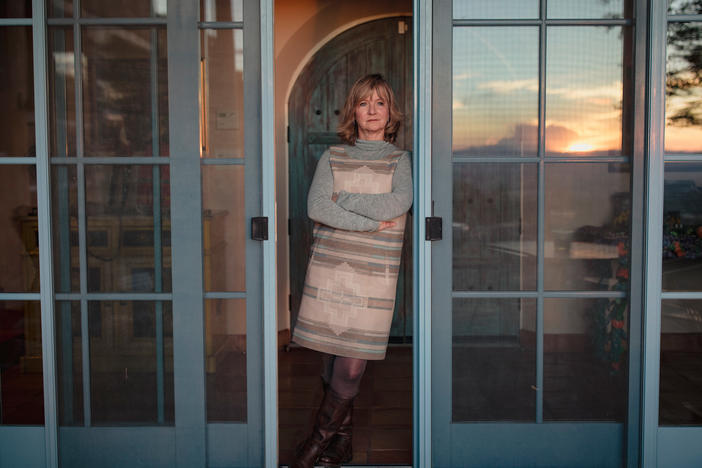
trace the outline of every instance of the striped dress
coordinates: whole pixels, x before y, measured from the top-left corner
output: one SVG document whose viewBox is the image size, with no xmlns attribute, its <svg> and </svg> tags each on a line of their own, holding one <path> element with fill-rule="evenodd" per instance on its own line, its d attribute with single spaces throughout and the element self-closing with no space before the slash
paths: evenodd
<svg viewBox="0 0 702 468">
<path fill-rule="evenodd" d="M 396 223 L 393 228 L 373 232 L 347 231 L 316 223 L 314 229 L 314 239 L 307 271 L 300 310 L 293 336 L 294 341 L 305 347 L 335 355 L 372 360 L 384 360 L 393 313 L 406 217 L 406 213 L 392 220 Z M 342 147 L 331 147 L 329 159 L 333 175 L 334 193 L 341 191 L 372 194 L 387 193 L 392 190 L 392 181 L 397 162 L 404 152 L 396 151 L 376 160 L 363 160 L 350 157 Z"/>
</svg>

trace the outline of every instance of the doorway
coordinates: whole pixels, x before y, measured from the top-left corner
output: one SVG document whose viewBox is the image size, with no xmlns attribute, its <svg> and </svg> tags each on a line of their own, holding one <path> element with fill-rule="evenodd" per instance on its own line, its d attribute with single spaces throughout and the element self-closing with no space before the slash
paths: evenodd
<svg viewBox="0 0 702 468">
<path fill-rule="evenodd" d="M 368 73 L 381 73 L 392 86 L 405 119 L 396 143 L 397 148 L 412 150 L 412 20 L 410 16 L 402 15 L 364 21 L 338 34 L 325 43 L 307 62 L 292 86 L 288 102 L 288 181 L 290 274 L 290 331 L 295 326 L 312 238 L 312 222 L 308 219 L 306 207 L 307 194 L 319 157 L 329 145 L 340 144 L 336 129 L 347 91 L 356 79 Z M 370 361 L 355 405 L 354 452 L 353 464 L 412 464 L 412 456 L 412 223 L 409 219 L 406 230 L 389 349 L 385 361 Z M 319 373 L 320 358 L 317 352 L 292 345 L 279 355 L 279 426 L 280 442 L 279 463 L 284 464 L 291 462 L 295 445 L 305 437 L 322 395 Z"/>
</svg>

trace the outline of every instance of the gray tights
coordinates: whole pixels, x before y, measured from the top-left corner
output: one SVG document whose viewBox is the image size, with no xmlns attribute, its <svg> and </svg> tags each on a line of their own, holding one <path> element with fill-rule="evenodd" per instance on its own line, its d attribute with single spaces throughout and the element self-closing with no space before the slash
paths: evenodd
<svg viewBox="0 0 702 468">
<path fill-rule="evenodd" d="M 322 362 L 322 371 L 321 376 L 325 383 L 329 384 L 333 390 L 344 398 L 353 398 L 358 394 L 362 377 L 366 368 L 367 360 L 340 356 L 323 353 Z"/>
</svg>

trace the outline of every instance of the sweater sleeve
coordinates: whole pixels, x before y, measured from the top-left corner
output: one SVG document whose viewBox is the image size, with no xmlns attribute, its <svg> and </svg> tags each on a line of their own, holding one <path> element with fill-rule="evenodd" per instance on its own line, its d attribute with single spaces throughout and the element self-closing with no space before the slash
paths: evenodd
<svg viewBox="0 0 702 468">
<path fill-rule="evenodd" d="M 385 221 L 393 219 L 407 212 L 412 205 L 413 189 L 410 158 L 407 152 L 399 158 L 392 180 L 392 192 L 377 194 L 351 193 L 343 191 L 339 192 L 336 204 L 349 211 L 377 221 Z"/>
<path fill-rule="evenodd" d="M 344 209 L 332 200 L 333 190 L 333 175 L 329 160 L 330 156 L 327 150 L 319 160 L 308 195 L 308 216 L 315 221 L 339 229 L 354 231 L 375 231 L 379 226 L 379 222 Z"/>
</svg>

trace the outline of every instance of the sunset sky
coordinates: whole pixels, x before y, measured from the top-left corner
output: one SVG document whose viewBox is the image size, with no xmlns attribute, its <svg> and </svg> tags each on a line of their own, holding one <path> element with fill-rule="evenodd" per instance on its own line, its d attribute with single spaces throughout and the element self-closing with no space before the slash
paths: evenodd
<svg viewBox="0 0 702 468">
<path fill-rule="evenodd" d="M 458 27 L 454 29 L 453 60 L 453 150 L 468 155 L 535 156 L 537 151 L 538 99 L 538 28 L 531 26 L 510 27 Z M 549 27 L 547 31 L 546 80 L 546 154 L 592 154 L 621 155 L 623 75 L 622 66 L 623 44 L 621 27 L 585 26 L 572 27 Z M 671 126 L 666 127 L 666 151 L 671 152 L 702 152 L 702 128 Z M 692 96 L 668 98 L 667 106 L 669 112 L 690 100 L 702 103 L 702 86 L 692 91 Z"/>
<path fill-rule="evenodd" d="M 506 156 L 531 156 L 536 154 L 538 115 L 538 27 L 468 27 L 456 29 L 454 35 L 454 85 L 453 90 L 454 150 Z M 621 151 L 622 45 L 621 27 L 550 27 L 547 34 L 546 123 L 546 151 L 551 154 L 593 152 L 618 155 Z"/>
</svg>

